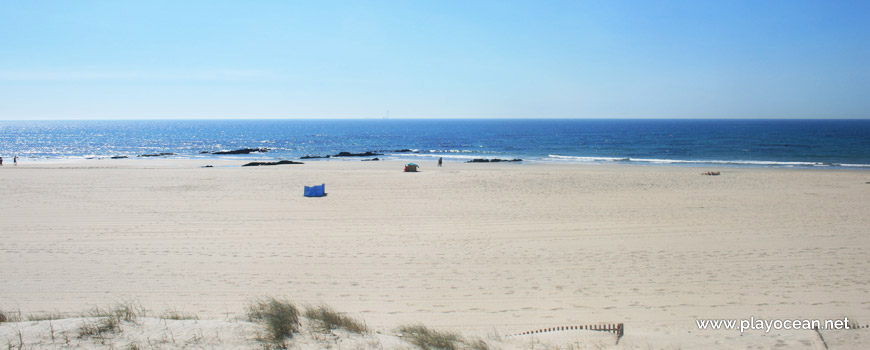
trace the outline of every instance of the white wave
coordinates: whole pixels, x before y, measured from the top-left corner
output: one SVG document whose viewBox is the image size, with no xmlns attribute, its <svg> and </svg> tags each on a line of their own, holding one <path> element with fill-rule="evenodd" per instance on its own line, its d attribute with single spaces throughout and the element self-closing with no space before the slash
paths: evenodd
<svg viewBox="0 0 870 350">
<path fill-rule="evenodd" d="M 479 156 L 464 155 L 442 154 L 433 153 L 427 154 L 422 154 L 400 153 L 390 154 L 389 155 L 401 158 L 406 157 L 429 158 L 433 159 L 437 158 L 442 157 L 446 159 L 471 159 L 482 158 Z"/>
<path fill-rule="evenodd" d="M 815 162 L 781 161 L 747 160 L 692 160 L 670 159 L 642 158 L 618 157 L 592 157 L 572 156 L 548 155 L 549 160 L 565 160 L 585 162 L 621 161 L 661 164 L 712 164 L 735 165 L 777 166 L 798 166 L 821 167 L 841 166 L 844 167 L 870 167 L 870 164 L 846 164 Z"/>
<path fill-rule="evenodd" d="M 467 150 L 458 150 L 454 149 L 446 150 L 438 150 L 432 149 L 427 151 L 430 153 L 470 153 L 475 152 L 477 151 Z"/>
<path fill-rule="evenodd" d="M 548 157 L 553 159 L 560 160 L 568 160 L 588 162 L 601 161 L 627 161 L 630 159 L 626 157 L 618 158 L 620 157 L 588 157 L 570 156 L 552 155 L 548 155 Z"/>
<path fill-rule="evenodd" d="M 777 165 L 781 166 L 785 165 L 798 166 L 822 166 L 826 165 L 825 163 L 815 162 L 795 162 L 773 161 L 738 160 L 685 160 L 661 159 L 629 158 L 630 161 L 637 162 L 644 162 L 664 164 L 689 163 L 690 164 L 723 164 L 746 165 Z"/>
</svg>

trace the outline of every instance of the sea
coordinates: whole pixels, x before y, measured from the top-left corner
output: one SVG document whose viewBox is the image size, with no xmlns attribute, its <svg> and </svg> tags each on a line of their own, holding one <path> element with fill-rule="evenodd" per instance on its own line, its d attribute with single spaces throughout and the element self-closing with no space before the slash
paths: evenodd
<svg viewBox="0 0 870 350">
<path fill-rule="evenodd" d="M 520 159 L 524 162 L 616 163 L 685 166 L 790 167 L 870 169 L 870 120 L 802 120 L 618 119 L 356 119 L 352 120 L 94 120 L 72 121 L 0 121 L 0 155 L 8 160 L 17 155 L 23 161 L 57 161 L 83 159 L 141 158 L 147 155 L 163 154 L 164 158 L 215 159 L 297 160 L 305 156 L 307 161 L 347 161 L 373 158 L 430 161 L 443 157 L 445 162 L 461 162 L 477 159 Z M 264 150 L 250 154 L 216 155 L 212 153 L 246 148 Z M 337 155 L 341 152 L 374 154 L 364 157 L 336 157 L 307 159 L 311 156 Z"/>
</svg>

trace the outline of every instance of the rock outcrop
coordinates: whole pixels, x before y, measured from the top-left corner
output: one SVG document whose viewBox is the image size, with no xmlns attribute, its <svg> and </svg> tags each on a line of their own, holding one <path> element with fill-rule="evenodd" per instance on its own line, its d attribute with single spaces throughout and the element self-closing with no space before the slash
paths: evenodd
<svg viewBox="0 0 870 350">
<path fill-rule="evenodd" d="M 332 155 L 332 157 L 369 157 L 373 156 L 384 155 L 379 153 L 368 151 L 367 152 L 361 153 L 341 152 L 335 155 Z"/>
<path fill-rule="evenodd" d="M 282 161 L 274 162 L 252 162 L 242 165 L 243 167 L 252 166 L 272 166 L 276 165 L 295 164 L 303 164 L 305 163 L 286 160 L 280 160 Z"/>
<path fill-rule="evenodd" d="M 265 153 L 269 151 L 269 149 L 267 148 L 259 148 L 255 149 L 249 148 L 243 148 L 245 149 L 240 149 L 228 151 L 221 151 L 213 152 L 210 154 L 219 155 L 235 155 L 240 154 L 261 153 Z"/>
</svg>

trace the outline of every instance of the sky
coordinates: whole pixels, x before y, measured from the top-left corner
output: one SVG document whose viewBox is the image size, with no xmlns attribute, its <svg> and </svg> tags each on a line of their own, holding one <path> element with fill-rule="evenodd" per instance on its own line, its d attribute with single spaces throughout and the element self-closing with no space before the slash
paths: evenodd
<svg viewBox="0 0 870 350">
<path fill-rule="evenodd" d="M 347 118 L 870 118 L 870 1 L 426 1 L 12 1 L 0 0 L 0 120 L 66 119 Z"/>
</svg>

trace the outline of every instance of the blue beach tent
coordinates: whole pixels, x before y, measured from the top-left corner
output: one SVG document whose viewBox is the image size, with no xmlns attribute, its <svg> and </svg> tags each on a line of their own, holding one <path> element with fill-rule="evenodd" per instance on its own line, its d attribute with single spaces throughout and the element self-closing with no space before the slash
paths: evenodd
<svg viewBox="0 0 870 350">
<path fill-rule="evenodd" d="M 321 184 L 323 185 L 315 186 L 304 186 L 304 196 L 307 197 L 321 197 L 326 196 L 325 188 L 325 184 Z"/>
</svg>

